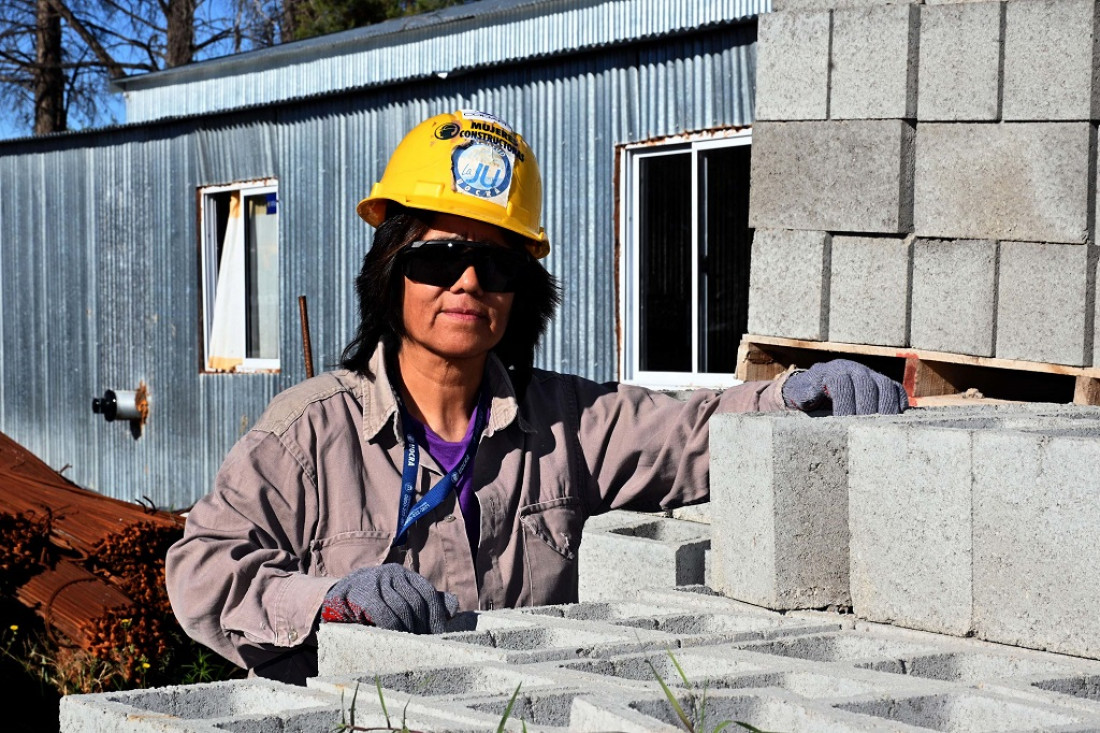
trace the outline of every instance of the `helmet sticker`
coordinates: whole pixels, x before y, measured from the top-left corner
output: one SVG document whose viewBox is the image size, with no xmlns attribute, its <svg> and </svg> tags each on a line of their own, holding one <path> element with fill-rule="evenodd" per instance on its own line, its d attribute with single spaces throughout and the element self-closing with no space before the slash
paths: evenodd
<svg viewBox="0 0 1100 733">
<path fill-rule="evenodd" d="M 499 147 L 475 142 L 466 146 L 455 148 L 452 154 L 452 172 L 456 190 L 478 198 L 492 201 L 503 206 L 507 204 L 508 192 L 512 180 L 513 156 L 505 150 Z"/>
<path fill-rule="evenodd" d="M 511 128 L 509 124 L 502 119 L 490 113 L 471 109 L 460 109 L 459 111 L 466 120 L 479 120 L 493 123 L 506 129 L 511 133 Z"/>
<path fill-rule="evenodd" d="M 460 127 L 459 123 L 449 122 L 441 125 L 435 129 L 434 134 L 435 137 L 440 140 L 446 140 L 454 138 L 460 134 Z"/>
</svg>

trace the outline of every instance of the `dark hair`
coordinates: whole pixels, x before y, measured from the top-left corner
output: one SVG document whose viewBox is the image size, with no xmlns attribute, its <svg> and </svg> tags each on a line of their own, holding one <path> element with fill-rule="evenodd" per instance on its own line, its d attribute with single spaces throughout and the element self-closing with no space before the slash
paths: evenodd
<svg viewBox="0 0 1100 733">
<path fill-rule="evenodd" d="M 389 202 L 386 220 L 377 228 L 372 246 L 363 259 L 362 267 L 356 281 L 360 320 L 356 336 L 343 350 L 340 366 L 372 378 L 368 363 L 380 341 L 393 353 L 405 333 L 402 315 L 405 276 L 395 264 L 399 253 L 405 246 L 421 237 L 429 227 L 431 212 L 408 208 Z M 517 394 L 521 397 L 530 379 L 536 348 L 560 300 L 560 290 L 553 276 L 533 258 L 517 286 L 505 333 L 493 351 L 508 369 Z M 514 247 L 524 247 L 524 238 L 506 231 L 509 244 Z"/>
</svg>

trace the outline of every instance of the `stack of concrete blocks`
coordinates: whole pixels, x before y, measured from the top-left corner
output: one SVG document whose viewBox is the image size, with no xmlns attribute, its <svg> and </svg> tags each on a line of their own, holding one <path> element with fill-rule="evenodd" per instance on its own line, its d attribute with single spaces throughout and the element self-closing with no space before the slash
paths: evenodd
<svg viewBox="0 0 1100 733">
<path fill-rule="evenodd" d="M 498 729 L 514 696 L 503 730 L 554 733 L 578 731 L 670 732 L 683 729 L 657 678 L 667 684 L 698 730 L 714 730 L 723 720 L 744 722 L 759 729 L 789 733 L 846 733 L 940 731 L 1095 731 L 1100 725 L 1100 662 L 855 621 L 851 617 L 814 612 L 774 613 L 709 594 L 697 587 L 644 593 L 635 600 L 495 611 L 461 616 L 448 634 L 418 636 L 355 625 L 324 624 L 318 633 L 320 675 L 301 688 L 254 680 L 65 697 L 61 702 L 60 729 L 70 733 L 216 733 L 316 733 L 354 722 L 359 730 L 485 731 Z M 705 724 L 697 714 L 705 694 Z"/>
<path fill-rule="evenodd" d="M 952 2 L 938 0 L 774 0 L 775 12 L 760 16 L 750 219 L 756 230 L 752 256 L 749 321 L 750 333 L 811 340 L 903 347 L 1077 366 L 1098 364 L 1095 316 L 1098 80 L 1098 4 L 1092 0 L 1009 0 L 1005 2 Z"/>
<path fill-rule="evenodd" d="M 729 597 L 774 609 L 849 607 L 858 618 L 912 628 L 1100 660 L 1100 625 L 1095 621 L 1100 595 L 1094 572 L 1100 565 L 1100 502 L 1095 501 L 1100 467 L 1100 409 L 1057 405 L 1012 405 L 953 409 L 917 409 L 896 417 L 813 418 L 797 414 L 718 415 L 711 421 L 713 587 Z"/>
<path fill-rule="evenodd" d="M 590 518 L 585 524 L 583 539 L 578 555 L 579 582 L 578 597 L 581 602 L 628 599 L 650 589 L 706 584 L 710 541 L 710 527 L 705 514 L 687 512 L 691 519 L 621 510 Z"/>
</svg>

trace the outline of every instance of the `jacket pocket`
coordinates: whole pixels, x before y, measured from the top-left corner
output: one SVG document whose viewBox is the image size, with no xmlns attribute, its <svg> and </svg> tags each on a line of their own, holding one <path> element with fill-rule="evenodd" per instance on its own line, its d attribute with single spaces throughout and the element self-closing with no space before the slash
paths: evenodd
<svg viewBox="0 0 1100 733">
<path fill-rule="evenodd" d="M 544 605 L 576 602 L 578 593 L 578 570 L 577 553 L 580 543 L 584 517 L 580 501 L 574 497 L 565 497 L 520 508 L 520 517 L 527 579 L 525 585 L 528 605 Z"/>
<path fill-rule="evenodd" d="M 333 577 L 343 577 L 357 568 L 375 566 L 388 562 L 402 562 L 404 553 L 391 547 L 395 533 L 377 530 L 362 530 L 341 533 L 310 542 L 311 566 L 311 574 Z"/>
</svg>

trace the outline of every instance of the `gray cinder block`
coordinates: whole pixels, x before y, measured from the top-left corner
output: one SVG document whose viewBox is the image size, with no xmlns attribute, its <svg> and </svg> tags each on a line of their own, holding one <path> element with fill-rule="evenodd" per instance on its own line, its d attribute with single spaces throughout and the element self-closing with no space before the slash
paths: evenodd
<svg viewBox="0 0 1100 733">
<path fill-rule="evenodd" d="M 757 230 L 753 238 L 750 278 L 748 328 L 750 333 L 813 340 L 827 340 L 827 326 L 831 238 L 828 233 L 819 231 Z"/>
<path fill-rule="evenodd" d="M 774 12 L 761 15 L 758 22 L 758 42 L 756 84 L 756 119 L 799 120 L 825 119 L 827 115 L 829 60 L 830 14 L 826 12 Z"/>
<path fill-rule="evenodd" d="M 918 236 L 954 239 L 990 239 L 1077 243 L 1089 241 L 1089 210 L 1096 204 L 1090 197 L 1089 167 L 1091 127 L 1088 123 L 1000 124 L 961 124 L 921 123 L 916 153 L 914 208 L 915 231 Z"/>
<path fill-rule="evenodd" d="M 579 554 L 579 600 L 586 601 L 635 597 L 643 588 L 699 584 L 705 583 L 705 553 L 710 547 L 710 525 L 667 518 L 650 517 L 647 522 L 626 524 L 599 532 L 587 527 Z M 642 574 L 622 572 L 627 567 L 645 568 Z"/>
<path fill-rule="evenodd" d="M 911 240 L 907 238 L 838 237 L 833 237 L 829 315 L 829 341 L 900 346 L 908 345 Z"/>
<path fill-rule="evenodd" d="M 750 204 L 750 226 L 758 228 L 897 233 L 910 231 L 912 223 L 912 175 L 914 127 L 900 120 L 864 120 L 858 121 L 783 122 L 758 122 L 754 127 Z"/>
<path fill-rule="evenodd" d="M 833 14 L 829 115 L 830 119 L 896 119 L 916 117 L 917 97 L 917 39 L 919 27 L 919 8 L 914 5 L 886 5 L 873 7 L 838 9 Z"/>
<path fill-rule="evenodd" d="M 1003 241 L 1000 250 L 1000 262 L 996 351 L 998 357 L 1081 366 L 1089 364 L 1093 351 L 1093 308 L 1096 247 Z"/>
<path fill-rule="evenodd" d="M 846 436 L 849 420 L 836 418 L 816 419 L 797 413 L 716 415 L 710 421 L 712 534 L 712 580 L 716 589 L 731 598 L 775 609 L 818 608 L 833 605 L 848 605 L 848 541 L 846 481 L 847 465 Z"/>
<path fill-rule="evenodd" d="M 1063 433 L 1047 430 L 1033 433 L 992 431 L 975 436 L 973 448 L 974 474 L 974 607 L 977 634 L 984 639 L 1094 658 L 1100 657 L 1100 628 L 1095 621 L 1100 599 L 1100 587 L 1096 582 L 1096 568 L 1100 566 L 1100 544 L 1097 540 L 1097 528 L 1100 524 L 1100 505 L 1096 500 L 1097 478 L 1100 474 L 1100 428 Z"/>
<path fill-rule="evenodd" d="M 919 4 L 923 0 L 773 0 L 773 10 L 778 11 L 823 10 L 852 7 L 858 8 L 873 7 L 886 5 Z"/>
<path fill-rule="evenodd" d="M 1005 11 L 1003 116 L 1005 120 L 1091 120 L 1100 115 L 1097 93 L 1098 4 L 1093 0 L 1029 0 L 1029 2 L 1008 2 Z"/>
<path fill-rule="evenodd" d="M 973 629 L 972 575 L 970 431 L 908 424 L 879 423 L 871 425 L 853 425 L 849 432 L 849 469 L 850 575 L 853 612 L 868 620 L 960 636 L 967 635 Z"/>
<path fill-rule="evenodd" d="M 949 4 L 922 8 L 920 21 L 918 118 L 922 121 L 990 121 L 999 119 L 1001 28 L 1002 4 L 997 2 Z"/>
<path fill-rule="evenodd" d="M 913 256 L 912 313 L 910 345 L 914 348 L 993 357 L 995 318 L 997 243 L 988 241 L 918 240 L 914 244 Z"/>
</svg>

